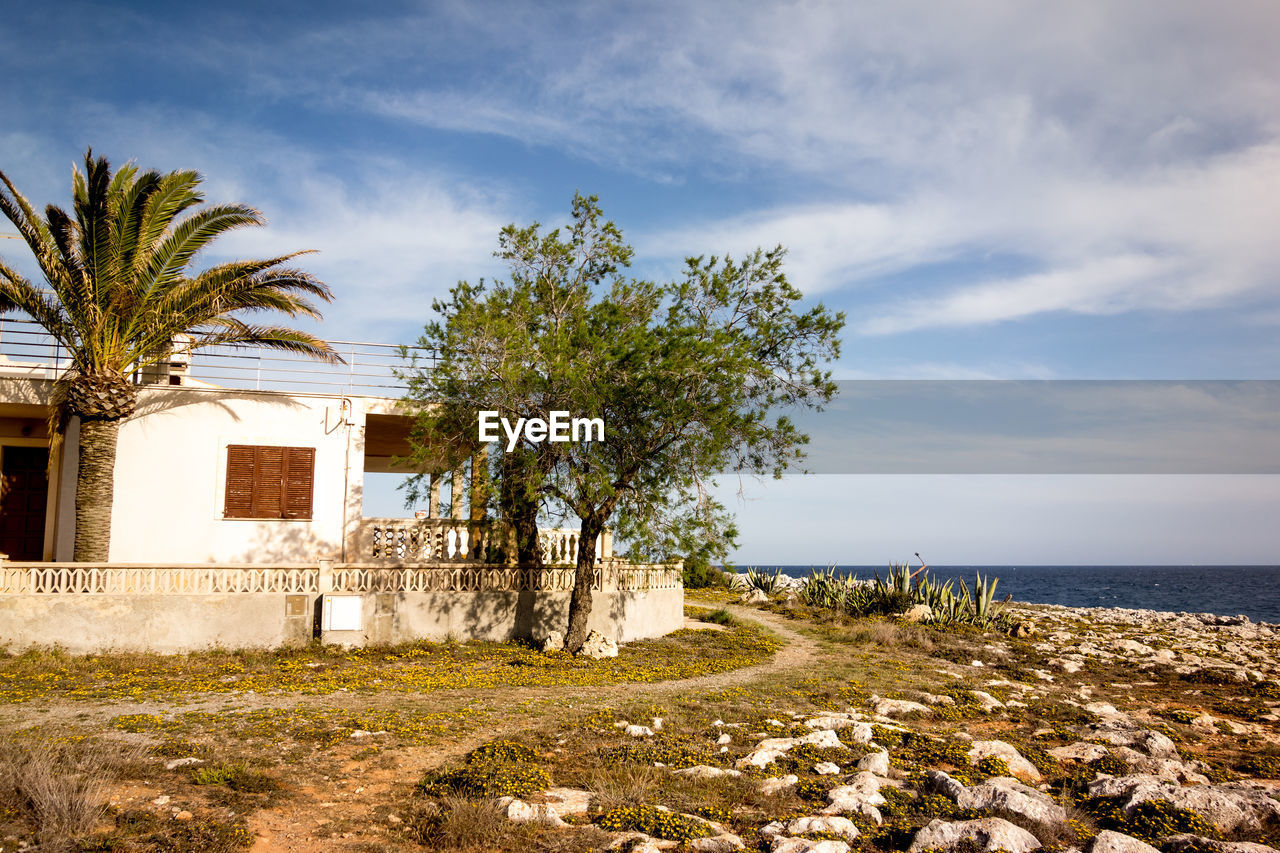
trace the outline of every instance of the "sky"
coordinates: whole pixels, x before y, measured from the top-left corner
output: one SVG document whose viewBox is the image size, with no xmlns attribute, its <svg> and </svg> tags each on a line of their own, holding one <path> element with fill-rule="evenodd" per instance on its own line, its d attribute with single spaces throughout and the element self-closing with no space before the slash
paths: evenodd
<svg viewBox="0 0 1280 853">
<path fill-rule="evenodd" d="M 305 264 L 335 290 L 320 331 L 332 340 L 411 342 L 431 315 L 431 301 L 460 279 L 502 276 L 492 254 L 502 225 L 564 222 L 575 190 L 596 195 L 636 249 L 636 276 L 674 277 L 685 257 L 785 245 L 789 278 L 808 296 L 848 315 L 837 379 L 1275 379 L 1280 355 L 1280 7 L 1272 2 L 961 2 L 627 3 L 389 2 L 379 3 L 49 3 L 8 8 L 0 21 L 0 167 L 33 202 L 67 204 L 71 169 L 89 147 L 119 163 L 200 170 L 209 200 L 248 202 L 268 217 L 268 227 L 227 237 L 205 261 L 314 248 Z M 1277 477 L 1241 476 L 823 475 L 768 482 L 725 483 L 722 492 L 742 521 L 738 563 L 882 563 L 920 551 L 937 564 L 1277 562 Z M 6 240 L 0 254 L 32 269 Z"/>
</svg>

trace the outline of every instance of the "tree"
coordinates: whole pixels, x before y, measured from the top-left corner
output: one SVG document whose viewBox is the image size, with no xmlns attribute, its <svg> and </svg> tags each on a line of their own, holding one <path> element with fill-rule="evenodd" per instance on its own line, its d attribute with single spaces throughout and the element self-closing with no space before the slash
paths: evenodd
<svg viewBox="0 0 1280 853">
<path fill-rule="evenodd" d="M 522 495 L 579 519 L 581 534 L 565 645 L 575 652 L 586 638 L 597 536 L 612 522 L 635 556 L 656 559 L 685 554 L 724 556 L 734 541 L 731 517 L 709 492 L 716 475 L 725 472 L 779 475 L 799 459 L 806 439 L 785 415 L 786 408 L 821 406 L 836 389 L 822 363 L 838 356 L 843 316 L 818 305 L 800 314 L 793 307 L 802 297 L 781 272 L 785 250 L 756 251 L 740 261 L 715 257 L 688 258 L 682 279 L 664 284 L 624 277 L 634 254 L 613 222 L 602 222 L 597 198 L 576 195 L 568 228 L 543 233 L 539 224 L 502 229 L 496 256 L 509 263 L 510 280 L 456 285 L 447 300 L 432 303 L 440 318 L 427 325 L 420 342 L 439 354 L 434 369 L 417 371 L 411 382 L 411 398 L 434 404 L 426 419 L 476 425 L 479 410 L 494 410 L 514 424 L 518 418 L 547 418 L 551 410 L 605 420 L 604 441 L 553 442 L 520 438 Z"/>
<path fill-rule="evenodd" d="M 138 395 L 137 372 L 168 359 L 176 336 L 186 336 L 183 345 L 190 350 L 221 344 L 249 343 L 301 353 L 329 361 L 341 361 L 325 342 L 307 333 L 282 326 L 251 324 L 240 315 L 264 310 L 279 311 L 291 317 L 320 317 L 309 296 L 328 301 L 332 296 L 326 284 L 286 264 L 302 252 L 261 260 L 243 260 L 215 265 L 193 276 L 187 272 L 196 254 L 221 235 L 238 228 L 265 224 L 260 212 L 241 204 L 204 205 L 196 171 L 141 172 L 131 163 L 113 173 L 106 158 L 94 158 L 91 148 L 84 157 L 84 172 L 73 172 L 73 216 L 51 204 L 42 218 L 1 171 L 0 210 L 13 223 L 35 257 L 45 281 L 38 286 L 0 259 L 0 313 L 15 309 L 30 316 L 69 353 L 70 367 L 54 386 L 53 436 L 60 437 L 73 416 L 80 420 L 74 560 L 98 562 L 108 560 L 118 424 L 134 412 Z"/>
</svg>

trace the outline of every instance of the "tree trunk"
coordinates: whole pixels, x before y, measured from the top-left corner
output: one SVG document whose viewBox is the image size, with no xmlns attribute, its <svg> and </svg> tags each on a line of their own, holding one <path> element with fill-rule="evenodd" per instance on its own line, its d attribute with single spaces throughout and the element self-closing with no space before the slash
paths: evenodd
<svg viewBox="0 0 1280 853">
<path fill-rule="evenodd" d="M 596 548 L 596 541 L 604 527 L 603 519 L 595 518 L 582 519 L 575 572 L 575 581 L 570 603 L 568 628 L 566 632 L 565 645 L 566 650 L 575 654 L 581 649 L 588 632 L 587 622 L 592 606 L 592 593 Z"/>
<path fill-rule="evenodd" d="M 104 562 L 109 561 L 115 466 L 119 420 L 82 419 L 80 424 L 79 443 L 79 455 L 75 504 L 76 508 L 76 521 L 73 559 L 78 562 Z"/>
<path fill-rule="evenodd" d="M 516 542 L 516 559 L 518 565 L 538 569 L 543 569 L 542 551 L 538 533 L 538 503 L 529 496 L 528 469 L 529 460 L 523 456 L 520 450 L 502 455 L 501 487 L 500 496 L 503 515 L 513 528 Z"/>
</svg>

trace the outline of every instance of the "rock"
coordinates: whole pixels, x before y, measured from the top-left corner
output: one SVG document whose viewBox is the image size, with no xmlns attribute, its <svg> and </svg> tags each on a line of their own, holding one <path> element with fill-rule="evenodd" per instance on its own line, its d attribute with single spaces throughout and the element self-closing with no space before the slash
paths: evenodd
<svg viewBox="0 0 1280 853">
<path fill-rule="evenodd" d="M 793 774 L 786 774 L 785 776 L 779 777 L 772 777 L 764 779 L 760 782 L 760 788 L 763 793 L 767 795 L 777 793 L 788 788 L 795 786 L 799 780 L 797 775 Z"/>
<path fill-rule="evenodd" d="M 606 637 L 598 631 L 592 630 L 588 634 L 582 646 L 578 651 L 578 655 L 596 659 L 613 658 L 618 656 L 618 648 L 616 642 Z"/>
<path fill-rule="evenodd" d="M 740 604 L 751 605 L 768 604 L 771 600 L 768 594 L 758 589 L 753 588 L 742 595 L 739 600 Z"/>
<path fill-rule="evenodd" d="M 841 768 L 833 762 L 819 762 L 813 766 L 814 772 L 819 775 L 839 775 L 841 772 Z"/>
<path fill-rule="evenodd" d="M 535 822 L 557 827 L 565 825 L 554 807 L 544 803 L 533 804 L 511 797 L 503 797 L 498 800 L 499 806 L 503 808 L 505 816 L 513 822 Z"/>
<path fill-rule="evenodd" d="M 1103 777 L 1090 784 L 1088 790 L 1091 797 L 1123 797 L 1125 801 L 1122 807 L 1126 813 L 1132 813 L 1139 803 L 1155 800 L 1167 800 L 1176 806 L 1194 811 L 1224 833 L 1257 831 L 1267 824 L 1280 821 L 1280 803 L 1272 799 L 1261 789 L 1244 784 L 1202 785 L 1183 787 L 1150 775 L 1137 775 L 1117 778 Z"/>
<path fill-rule="evenodd" d="M 584 815 L 588 813 L 593 794 L 589 791 L 578 789 L 556 787 L 548 789 L 545 794 L 549 804 L 553 805 L 557 813 L 561 815 Z"/>
<path fill-rule="evenodd" d="M 1036 631 L 1034 623 L 1029 621 L 1024 620 L 1014 624 L 1010 631 L 1010 636 L 1017 638 L 1028 638 L 1035 635 Z"/>
<path fill-rule="evenodd" d="M 635 724 L 626 726 L 624 731 L 628 735 L 634 738 L 645 737 L 650 737 L 654 735 L 654 730 L 649 727 Z"/>
<path fill-rule="evenodd" d="M 555 651 L 563 651 L 565 646 L 565 639 L 563 633 L 553 630 L 544 638 L 541 645 L 541 649 L 543 653 Z"/>
<path fill-rule="evenodd" d="M 888 776 L 890 767 L 890 757 L 887 751 L 882 750 L 864 755 L 858 762 L 856 769 L 860 771 L 867 771 L 872 773 L 877 776 L 884 777 Z"/>
<path fill-rule="evenodd" d="M 994 777 L 979 784 L 965 788 L 955 797 L 958 807 L 980 811 L 997 810 L 1014 814 L 1039 824 L 1054 826 L 1066 821 L 1066 810 L 1045 794 L 1009 777 Z"/>
<path fill-rule="evenodd" d="M 1083 762 L 1092 762 L 1102 758 L 1108 753 L 1107 748 L 1101 744 L 1081 742 L 1077 742 L 1070 745 L 1052 748 L 1047 750 L 1048 754 L 1059 760 L 1067 760 Z"/>
<path fill-rule="evenodd" d="M 865 814 L 877 818 L 881 815 L 874 807 L 886 804 L 886 799 L 879 793 L 880 783 L 874 774 L 863 770 L 855 775 L 849 784 L 832 788 L 827 794 L 830 805 L 822 810 L 822 814 L 831 815 L 852 813 Z M 874 814 L 869 809 L 874 809 Z"/>
<path fill-rule="evenodd" d="M 926 692 L 921 692 L 920 697 L 926 704 L 933 705 L 939 705 L 954 706 L 956 703 L 954 697 L 947 695 L 937 695 Z"/>
<path fill-rule="evenodd" d="M 150 801 L 152 805 L 160 807 L 167 805 L 172 798 L 168 795 L 162 795 Z"/>
<path fill-rule="evenodd" d="M 704 765 L 698 765 L 673 771 L 675 775 L 681 775 L 699 779 L 706 779 L 724 777 L 739 777 L 743 774 L 738 770 L 721 768 Z"/>
<path fill-rule="evenodd" d="M 1124 834 L 1107 830 L 1103 830 L 1085 846 L 1083 853 L 1161 853 L 1158 849 L 1135 838 Z"/>
<path fill-rule="evenodd" d="M 1011 745 L 1003 741 L 996 740 L 992 741 L 975 741 L 967 754 L 970 764 L 976 766 L 982 758 L 995 756 L 1004 759 L 1011 772 L 1018 776 L 1037 782 L 1041 780 L 1041 775 L 1036 768 Z"/>
<path fill-rule="evenodd" d="M 717 738 L 716 743 L 718 745 L 726 745 L 732 743 L 732 737 L 728 734 L 722 734 Z"/>
<path fill-rule="evenodd" d="M 1003 703 L 990 694 L 980 690 L 970 690 L 971 695 L 977 700 L 983 711 L 988 713 L 1006 707 Z"/>
<path fill-rule="evenodd" d="M 677 846 L 675 842 L 660 841 L 643 833 L 635 832 L 630 832 L 617 837 L 603 849 L 607 851 L 627 851 L 627 853 L 663 853 L 664 850 Z"/>
<path fill-rule="evenodd" d="M 927 622 L 933 618 L 933 612 L 931 608 L 928 604 L 916 604 L 902 613 L 900 617 L 904 622 L 915 623 Z"/>
<path fill-rule="evenodd" d="M 171 770 L 187 766 L 203 764 L 203 760 L 193 757 L 187 757 L 170 760 L 165 763 L 165 769 Z"/>
<path fill-rule="evenodd" d="M 855 725 L 865 725 L 869 731 L 870 725 L 865 723 L 860 723 L 852 714 L 825 714 L 805 720 L 804 725 L 811 729 L 819 729 L 840 731 Z"/>
<path fill-rule="evenodd" d="M 1164 853 L 1278 853 L 1277 849 L 1258 843 L 1237 841 L 1233 842 L 1206 838 L 1189 834 L 1180 834 L 1164 838 L 1162 846 Z"/>
<path fill-rule="evenodd" d="M 770 849 L 771 853 L 849 853 L 850 847 L 846 842 L 834 840 L 827 840 L 817 841 L 800 838 L 779 837 L 775 839 Z"/>
<path fill-rule="evenodd" d="M 786 827 L 786 832 L 791 835 L 822 834 L 837 835 L 847 841 L 853 841 L 860 835 L 859 831 L 853 822 L 847 818 L 836 816 L 811 816 L 793 819 Z"/>
<path fill-rule="evenodd" d="M 874 711 L 877 715 L 890 717 L 906 715 L 916 713 L 925 715 L 932 713 L 929 707 L 920 703 L 907 700 L 885 699 L 873 695 L 870 700 Z"/>
<path fill-rule="evenodd" d="M 181 810 L 174 814 L 174 819 L 180 821 L 188 821 L 192 820 L 194 816 L 193 813 L 187 810 Z"/>
<path fill-rule="evenodd" d="M 740 837 L 731 833 L 725 832 L 715 836 L 700 838 L 689 841 L 686 845 L 691 849 L 703 853 L 732 853 L 746 848 Z"/>
<path fill-rule="evenodd" d="M 1041 844 L 1030 832 L 1000 818 L 991 817 L 973 820 L 948 822 L 940 819 L 935 819 L 916 833 L 909 848 L 909 853 L 927 850 L 952 850 L 962 846 L 983 853 L 1000 850 L 1010 853 L 1022 853 L 1039 848 Z"/>
</svg>

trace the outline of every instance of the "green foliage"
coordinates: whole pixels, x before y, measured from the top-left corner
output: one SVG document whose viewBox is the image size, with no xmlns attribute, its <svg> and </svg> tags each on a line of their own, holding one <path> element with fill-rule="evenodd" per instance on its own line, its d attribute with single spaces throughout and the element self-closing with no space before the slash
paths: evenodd
<svg viewBox="0 0 1280 853">
<path fill-rule="evenodd" d="M 232 764 L 222 763 L 192 768 L 191 777 L 195 785 L 219 785 L 241 793 L 270 793 L 280 790 L 280 785 L 275 779 L 265 773 L 251 769 L 245 762 Z"/>
<path fill-rule="evenodd" d="M 595 822 L 602 828 L 612 832 L 641 832 L 657 838 L 683 842 L 711 835 L 710 829 L 702 822 L 680 814 L 646 805 L 640 805 L 613 809 L 599 816 Z"/>
<path fill-rule="evenodd" d="M 684 558 L 682 573 L 683 583 L 686 589 L 721 588 L 728 587 L 732 576 L 721 567 L 713 564 L 706 556 L 698 555 L 688 556 Z"/>
<path fill-rule="evenodd" d="M 1214 825 L 1193 811 L 1179 807 L 1167 800 L 1158 799 L 1143 801 L 1126 813 L 1118 801 L 1109 799 L 1090 802 L 1088 807 L 1095 817 L 1100 827 L 1124 833 L 1151 844 L 1171 835 L 1188 833 L 1216 839 L 1218 833 Z"/>
<path fill-rule="evenodd" d="M 474 799 L 507 796 L 523 798 L 550 787 L 550 779 L 546 771 L 535 765 L 526 763 L 497 761 L 480 761 L 469 763 L 462 767 L 444 771 L 427 773 L 418 784 L 417 789 L 420 793 L 436 796 L 457 795 Z"/>
<path fill-rule="evenodd" d="M 1006 760 L 998 756 L 987 756 L 979 760 L 976 768 L 979 774 L 984 777 L 1000 777 L 1011 776 L 1012 773 Z"/>
<path fill-rule="evenodd" d="M 829 791 L 834 787 L 835 783 L 830 777 L 807 778 L 798 782 L 794 789 L 795 794 L 803 799 L 820 802 L 825 802 Z"/>
<path fill-rule="evenodd" d="M 746 571 L 744 584 L 747 590 L 757 590 L 769 595 L 773 595 L 781 591 L 785 584 L 781 570 L 777 570 L 772 574 L 750 566 Z"/>
<path fill-rule="evenodd" d="M 495 410 L 508 419 L 541 417 L 554 409 L 605 420 L 605 441 L 520 443 L 527 458 L 522 494 L 555 514 L 579 518 L 585 539 L 610 522 L 630 547 L 630 555 L 648 560 L 694 555 L 697 560 L 723 558 L 737 536 L 728 513 L 705 488 L 722 471 L 780 474 L 799 460 L 806 438 L 781 411 L 792 406 L 815 407 L 831 399 L 836 387 L 822 365 L 838 355 L 843 316 L 820 306 L 797 312 L 801 296 L 781 272 L 785 250 L 756 251 L 739 261 L 715 256 L 688 258 L 682 278 L 665 284 L 627 278 L 633 253 L 615 224 L 604 220 L 596 197 L 575 196 L 569 226 L 544 232 L 539 224 L 502 229 L 496 255 L 508 264 L 509 279 L 454 286 L 447 299 L 432 304 L 439 318 L 427 324 L 420 343 L 437 354 L 431 364 L 409 372 L 409 399 L 424 404 L 415 437 L 414 461 L 440 471 L 439 456 L 453 441 L 474 442 L 479 410 Z"/>
<path fill-rule="evenodd" d="M 984 629 L 1005 626 L 1008 622 L 993 602 L 997 578 L 985 579 L 980 575 L 976 578 L 973 592 L 961 583 L 957 594 L 953 579 L 940 583 L 922 568 L 912 572 L 907 564 L 891 563 L 886 577 L 882 578 L 877 574 L 873 582 L 862 582 L 854 575 L 837 575 L 833 566 L 825 571 L 811 572 L 800 592 L 801 599 L 811 607 L 831 610 L 853 616 L 888 615 L 899 614 L 918 604 L 928 605 L 933 613 L 928 623 L 941 626 L 969 625 Z"/>
<path fill-rule="evenodd" d="M 537 754 L 526 745 L 507 740 L 499 740 L 484 745 L 469 753 L 463 767 L 440 771 L 428 772 L 418 784 L 417 790 L 421 793 L 437 796 L 456 795 L 474 799 L 506 796 L 525 797 L 550 787 L 550 778 L 546 772 L 535 764 Z"/>
<path fill-rule="evenodd" d="M 531 748 L 523 744 L 508 740 L 499 740 L 483 745 L 467 755 L 467 763 L 497 762 L 520 763 L 534 762 L 538 757 L 536 752 Z"/>
<path fill-rule="evenodd" d="M 737 624 L 737 620 L 726 610 L 721 608 L 716 610 L 707 612 L 697 618 L 701 621 L 714 624 L 729 626 Z"/>
</svg>

